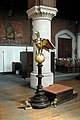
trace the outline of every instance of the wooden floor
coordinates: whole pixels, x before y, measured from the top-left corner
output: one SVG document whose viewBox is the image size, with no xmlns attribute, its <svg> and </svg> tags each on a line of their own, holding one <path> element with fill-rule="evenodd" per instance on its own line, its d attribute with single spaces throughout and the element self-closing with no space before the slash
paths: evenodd
<svg viewBox="0 0 80 120">
<path fill-rule="evenodd" d="M 73 89 L 78 91 L 78 97 L 74 99 L 68 101 L 59 105 L 58 104 L 56 108 L 50 106 L 44 109 L 32 109 L 24 110 L 25 104 L 24 104 L 26 100 L 27 100 L 34 95 L 35 90 L 31 89 L 29 86 L 29 80 L 25 80 L 23 79 L 19 76 L 9 75 L 0 75 L 0 120 L 80 120 L 80 80 L 74 80 L 76 79 L 70 80 L 64 80 L 56 81 L 56 83 L 64 85 L 67 85 L 72 87 L 75 88 Z"/>
</svg>

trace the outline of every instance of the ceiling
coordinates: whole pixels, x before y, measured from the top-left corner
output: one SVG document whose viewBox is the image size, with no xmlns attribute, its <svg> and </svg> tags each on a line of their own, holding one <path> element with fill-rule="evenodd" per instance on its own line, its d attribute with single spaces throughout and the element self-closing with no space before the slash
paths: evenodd
<svg viewBox="0 0 80 120">
<path fill-rule="evenodd" d="M 56 2 L 57 6 L 56 4 L 58 11 L 58 12 L 57 16 L 60 17 L 67 19 L 78 20 L 80 19 L 80 4 L 79 0 L 57 0 L 57 4 Z"/>
<path fill-rule="evenodd" d="M 58 10 L 57 16 L 56 17 L 64 18 L 64 19 L 79 20 L 80 18 L 80 5 L 79 0 L 57 0 L 56 5 L 56 6 Z M 8 10 L 13 9 L 11 10 L 16 11 L 20 9 L 26 11 L 28 8 L 28 3 L 27 5 L 28 1 L 27 3 L 28 0 L 0 0 L 0 9 Z"/>
<path fill-rule="evenodd" d="M 26 10 L 28 6 L 27 3 L 28 0 L 0 0 L 0 9 L 8 10 L 12 9 L 13 10 L 18 10 L 19 9 Z"/>
</svg>

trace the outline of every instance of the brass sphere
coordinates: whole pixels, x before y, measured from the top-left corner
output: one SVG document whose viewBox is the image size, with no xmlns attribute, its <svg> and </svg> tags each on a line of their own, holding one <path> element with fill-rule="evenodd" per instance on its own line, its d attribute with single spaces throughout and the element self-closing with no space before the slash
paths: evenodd
<svg viewBox="0 0 80 120">
<path fill-rule="evenodd" d="M 45 59 L 44 54 L 40 53 L 37 53 L 35 56 L 35 61 L 39 63 L 45 62 L 44 61 Z"/>
</svg>

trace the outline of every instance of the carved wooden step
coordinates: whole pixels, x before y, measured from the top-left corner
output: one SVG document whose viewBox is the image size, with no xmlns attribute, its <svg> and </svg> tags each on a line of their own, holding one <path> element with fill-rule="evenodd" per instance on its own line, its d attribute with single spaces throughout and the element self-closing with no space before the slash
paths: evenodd
<svg viewBox="0 0 80 120">
<path fill-rule="evenodd" d="M 51 102 L 55 99 L 53 98 L 57 98 L 58 102 L 57 103 L 59 104 L 74 98 L 75 97 L 77 97 L 77 92 L 75 91 L 73 91 L 73 87 L 71 87 L 59 84 L 54 84 L 48 87 L 46 87 L 42 90 L 44 90 L 47 97 L 49 98 L 50 102 Z"/>
</svg>

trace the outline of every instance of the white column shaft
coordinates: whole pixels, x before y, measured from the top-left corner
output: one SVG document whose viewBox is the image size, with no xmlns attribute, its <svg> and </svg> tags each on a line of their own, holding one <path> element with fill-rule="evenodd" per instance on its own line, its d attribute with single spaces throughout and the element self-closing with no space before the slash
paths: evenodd
<svg viewBox="0 0 80 120">
<path fill-rule="evenodd" d="M 78 33 L 77 38 L 77 58 L 80 59 L 80 33 Z"/>
<path fill-rule="evenodd" d="M 51 42 L 51 22 L 52 18 L 56 15 L 57 11 L 57 9 L 55 8 L 53 8 L 45 6 L 34 6 L 34 7 L 27 11 L 29 17 L 33 19 L 33 39 L 35 39 L 35 33 L 37 30 L 40 34 L 40 38 L 43 38 L 41 39 L 45 38 L 50 40 Z M 45 61 L 41 64 L 43 64 L 42 69 L 42 74 L 44 77 L 42 79 L 42 86 L 45 87 L 49 86 L 49 85 L 53 84 L 53 73 L 51 71 L 51 59 L 50 52 L 44 50 L 43 52 L 45 57 Z M 33 64 L 33 72 L 31 73 L 30 80 L 30 85 L 32 88 L 36 88 L 36 87 L 38 83 L 38 78 L 36 76 L 38 72 L 38 69 L 36 65 L 39 63 L 36 63 L 35 58 L 35 56 L 36 48 L 34 44 L 34 55 L 33 59 L 34 57 Z"/>
<path fill-rule="evenodd" d="M 33 36 L 35 36 L 35 31 L 39 31 L 40 33 L 40 37 L 42 38 L 46 38 L 50 40 L 51 40 L 51 21 L 49 20 L 44 20 L 40 19 L 42 20 L 34 20 L 33 23 Z M 45 61 L 44 61 L 42 69 L 43 73 L 49 73 L 51 69 L 50 63 L 51 59 L 50 61 L 51 56 L 50 58 L 50 53 L 49 52 L 44 50 L 45 57 Z M 36 73 L 37 73 L 37 68 L 36 63 L 34 58 L 34 60 L 33 66 L 34 64 L 33 68 L 33 72 Z M 36 48 L 34 48 L 35 53 L 34 51 L 34 57 L 35 57 Z M 47 63 L 47 64 L 46 65 L 46 63 Z"/>
</svg>

